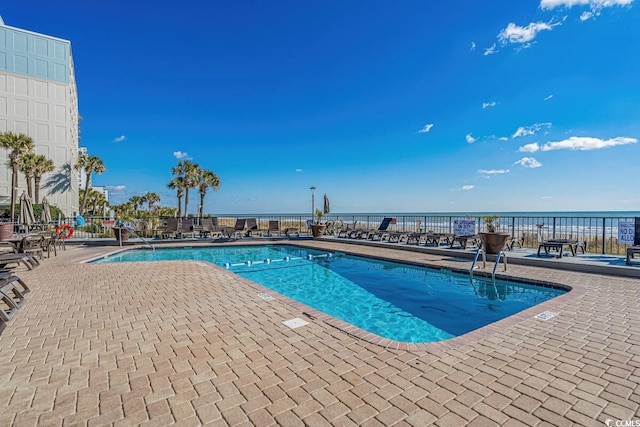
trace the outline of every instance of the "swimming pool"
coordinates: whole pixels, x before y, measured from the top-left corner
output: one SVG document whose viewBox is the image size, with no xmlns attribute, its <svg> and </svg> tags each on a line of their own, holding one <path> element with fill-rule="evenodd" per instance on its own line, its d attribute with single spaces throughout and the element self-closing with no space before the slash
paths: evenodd
<svg viewBox="0 0 640 427">
<path fill-rule="evenodd" d="M 125 251 L 94 261 L 98 263 L 138 261 L 189 260 L 206 261 L 226 268 L 241 276 L 360 328 L 391 340 L 416 343 L 441 341 L 470 332 L 562 294 L 565 290 L 516 282 L 477 277 L 472 280 L 468 275 L 387 261 L 289 246 L 271 246 L 198 247 L 168 248 L 152 250 L 140 249 Z"/>
</svg>

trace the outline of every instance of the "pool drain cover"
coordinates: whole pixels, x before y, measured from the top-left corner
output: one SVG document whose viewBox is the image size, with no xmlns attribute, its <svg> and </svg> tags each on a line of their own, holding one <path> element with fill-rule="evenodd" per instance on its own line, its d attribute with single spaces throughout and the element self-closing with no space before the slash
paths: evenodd
<svg viewBox="0 0 640 427">
<path fill-rule="evenodd" d="M 307 325 L 309 323 L 299 318 L 295 318 L 290 320 L 285 321 L 281 322 L 286 326 L 292 329 L 293 329 Z"/>
<path fill-rule="evenodd" d="M 534 317 L 540 320 L 548 320 L 558 315 L 558 313 L 555 313 L 547 311 L 534 316 Z"/>
</svg>

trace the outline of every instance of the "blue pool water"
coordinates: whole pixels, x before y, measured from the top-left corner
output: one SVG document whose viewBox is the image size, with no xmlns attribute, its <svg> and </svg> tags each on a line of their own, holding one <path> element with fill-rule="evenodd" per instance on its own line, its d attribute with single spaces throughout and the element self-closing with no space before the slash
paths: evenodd
<svg viewBox="0 0 640 427">
<path fill-rule="evenodd" d="M 445 340 L 471 331 L 563 294 L 564 290 L 515 282 L 478 278 L 472 279 L 467 275 L 399 263 L 288 246 L 237 246 L 233 247 L 172 248 L 152 250 L 141 249 L 126 251 L 95 261 L 99 263 L 135 261 L 198 260 L 216 264 L 248 279 L 360 328 L 389 339 L 407 342 L 431 342 Z"/>
</svg>

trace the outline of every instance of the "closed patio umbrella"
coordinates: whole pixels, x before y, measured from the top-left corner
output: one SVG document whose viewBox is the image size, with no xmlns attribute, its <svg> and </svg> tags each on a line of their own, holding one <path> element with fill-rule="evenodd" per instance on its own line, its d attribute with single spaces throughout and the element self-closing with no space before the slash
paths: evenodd
<svg viewBox="0 0 640 427">
<path fill-rule="evenodd" d="M 50 212 L 50 207 L 48 201 L 45 196 L 44 198 L 43 196 L 42 203 L 42 209 L 40 219 L 42 223 L 43 224 L 47 224 L 51 222 L 52 220 Z"/>
<path fill-rule="evenodd" d="M 324 199 L 323 214 L 327 215 L 328 214 L 330 213 L 330 204 L 329 199 L 326 193 L 324 195 Z"/>
<path fill-rule="evenodd" d="M 23 191 L 22 195 L 21 195 L 19 200 L 20 204 L 19 223 L 24 225 L 29 226 L 35 222 L 35 218 L 34 216 L 32 203 L 30 197 Z"/>
</svg>

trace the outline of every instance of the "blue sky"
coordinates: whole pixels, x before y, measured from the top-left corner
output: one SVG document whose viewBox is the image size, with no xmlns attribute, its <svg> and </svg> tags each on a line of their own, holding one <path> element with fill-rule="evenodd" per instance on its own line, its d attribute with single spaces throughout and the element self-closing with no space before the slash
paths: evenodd
<svg viewBox="0 0 640 427">
<path fill-rule="evenodd" d="M 212 213 L 290 213 L 310 211 L 312 185 L 318 198 L 327 192 L 334 212 L 430 212 L 640 210 L 636 171 L 640 152 L 640 7 L 634 0 L 400 1 L 301 2 L 297 1 L 130 1 L 90 2 L 75 0 L 60 2 L 21 0 L 0 6 L 5 24 L 71 40 L 82 119 L 81 144 L 104 161 L 108 171 L 95 177 L 94 184 L 110 187 L 112 204 L 149 191 L 160 193 L 162 206 L 176 205 L 175 193 L 166 187 L 178 158 L 187 158 L 220 175 L 221 188 L 207 196 L 205 211 Z"/>
</svg>

